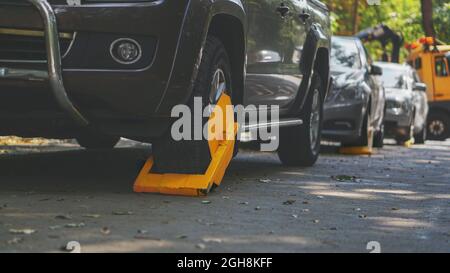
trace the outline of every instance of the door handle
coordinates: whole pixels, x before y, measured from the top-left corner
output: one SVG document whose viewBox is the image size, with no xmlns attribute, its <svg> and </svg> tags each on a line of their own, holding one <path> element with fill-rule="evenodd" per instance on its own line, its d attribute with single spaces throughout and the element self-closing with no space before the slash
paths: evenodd
<svg viewBox="0 0 450 273">
<path fill-rule="evenodd" d="M 304 22 L 306 22 L 311 16 L 311 14 L 306 12 L 307 11 L 303 11 L 303 12 L 299 14 L 299 18 Z"/>
<path fill-rule="evenodd" d="M 290 12 L 290 8 L 288 6 L 287 7 L 285 3 L 281 3 L 280 6 L 277 7 L 276 10 L 282 17 L 284 17 Z"/>
</svg>

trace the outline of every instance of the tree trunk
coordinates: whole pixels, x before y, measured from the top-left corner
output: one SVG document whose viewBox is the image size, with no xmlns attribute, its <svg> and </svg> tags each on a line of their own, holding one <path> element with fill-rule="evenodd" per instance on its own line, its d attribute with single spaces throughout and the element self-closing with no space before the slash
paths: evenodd
<svg viewBox="0 0 450 273">
<path fill-rule="evenodd" d="M 353 13 L 353 35 L 357 33 L 359 30 L 359 13 L 358 15 L 359 9 L 359 0 L 354 0 Z"/>
<path fill-rule="evenodd" d="M 423 27 L 426 36 L 429 37 L 435 37 L 436 33 L 435 32 L 433 21 L 433 7 L 432 0 L 421 0 L 422 17 Z"/>
</svg>

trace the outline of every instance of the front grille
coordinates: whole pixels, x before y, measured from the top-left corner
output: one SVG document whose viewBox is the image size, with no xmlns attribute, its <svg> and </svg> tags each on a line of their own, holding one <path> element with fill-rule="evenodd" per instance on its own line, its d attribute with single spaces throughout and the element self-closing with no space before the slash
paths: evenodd
<svg viewBox="0 0 450 273">
<path fill-rule="evenodd" d="M 7 61 L 29 61 L 33 62 L 40 61 L 44 62 L 47 60 L 47 56 L 44 37 L 42 36 L 24 35 L 6 34 L 2 34 L 0 29 L 0 60 Z M 64 38 L 60 38 L 60 45 L 61 51 L 64 55 L 69 49 L 72 40 L 69 36 Z"/>
</svg>

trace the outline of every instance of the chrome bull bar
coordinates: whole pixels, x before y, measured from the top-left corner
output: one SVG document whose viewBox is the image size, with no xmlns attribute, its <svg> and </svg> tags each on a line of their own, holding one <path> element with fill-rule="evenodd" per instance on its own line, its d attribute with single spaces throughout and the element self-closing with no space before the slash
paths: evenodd
<svg viewBox="0 0 450 273">
<path fill-rule="evenodd" d="M 45 42 L 47 55 L 48 71 L 6 68 L 0 67 L 0 79 L 10 79 L 34 81 L 39 80 L 43 81 L 48 80 L 51 90 L 59 105 L 70 117 L 77 125 L 84 126 L 90 125 L 88 121 L 73 104 L 68 96 L 63 82 L 61 56 L 59 41 L 59 35 L 55 12 L 47 0 L 26 0 L 37 8 L 43 20 L 44 24 Z"/>
</svg>

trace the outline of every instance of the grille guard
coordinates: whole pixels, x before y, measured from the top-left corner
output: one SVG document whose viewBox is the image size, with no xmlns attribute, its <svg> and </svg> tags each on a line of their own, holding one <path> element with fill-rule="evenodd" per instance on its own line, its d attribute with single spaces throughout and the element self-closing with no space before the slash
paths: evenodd
<svg viewBox="0 0 450 273">
<path fill-rule="evenodd" d="M 89 125 L 89 122 L 74 105 L 67 94 L 63 81 L 62 71 L 61 52 L 59 42 L 59 35 L 55 12 L 47 0 L 26 0 L 37 8 L 43 20 L 44 24 L 45 41 L 47 56 L 48 71 L 21 69 L 15 69 L 4 67 L 0 67 L 0 79 L 10 79 L 30 81 L 44 81 L 48 80 L 51 90 L 58 104 L 70 117 L 77 125 L 85 127 L 85 126 Z"/>
</svg>

